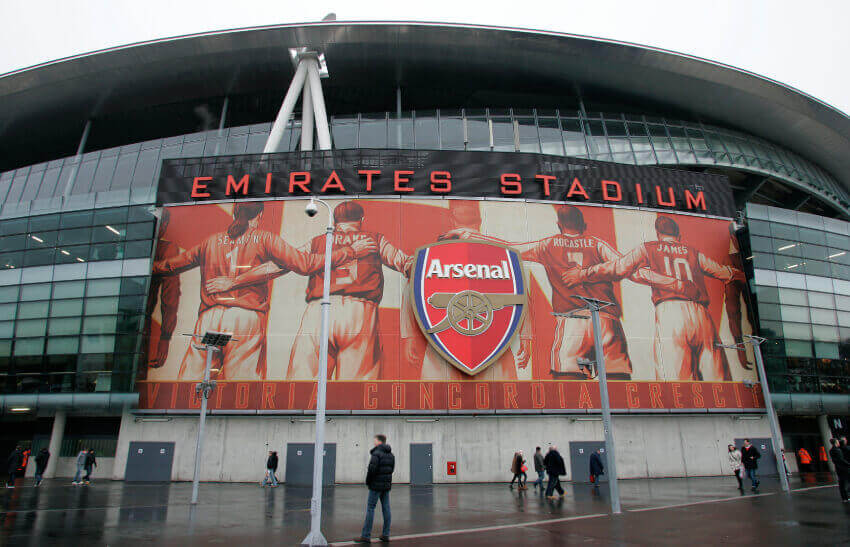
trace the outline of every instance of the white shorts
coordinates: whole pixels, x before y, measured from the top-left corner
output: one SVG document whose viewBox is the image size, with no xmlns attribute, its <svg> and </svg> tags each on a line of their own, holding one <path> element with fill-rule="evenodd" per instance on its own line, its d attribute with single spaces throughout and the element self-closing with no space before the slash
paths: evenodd
<svg viewBox="0 0 850 547">
<path fill-rule="evenodd" d="M 344 380 L 373 380 L 379 378 L 381 353 L 378 332 L 378 304 L 372 301 L 346 295 L 331 295 L 330 319 L 328 353 L 328 371 L 329 379 Z M 298 380 L 315 379 L 318 373 L 321 338 L 321 300 L 317 299 L 309 301 L 303 314 L 298 334 L 292 347 L 287 375 L 287 380 Z"/>
<path fill-rule="evenodd" d="M 232 333 L 234 338 L 221 350 L 214 352 L 212 368 L 218 368 L 219 372 L 211 377 L 221 380 L 265 380 L 265 364 L 261 359 L 265 350 L 266 332 L 266 314 L 258 311 L 235 307 L 213 306 L 200 313 L 195 324 L 194 334 L 202 336 L 209 331 Z M 178 379 L 202 380 L 206 362 L 206 351 L 194 348 L 200 342 L 200 338 L 194 337 L 182 361 Z"/>
<path fill-rule="evenodd" d="M 595 351 L 592 321 L 588 318 L 568 317 L 558 316 L 553 345 L 551 352 L 551 368 L 554 373 L 563 373 L 576 374 L 581 373 L 578 364 L 579 358 L 595 360 Z M 605 313 L 599 314 L 605 365 L 607 374 L 632 374 L 632 366 L 628 353 L 626 337 L 619 319 Z"/>
<path fill-rule="evenodd" d="M 656 325 L 654 347 L 657 380 L 730 381 L 731 375 L 724 350 L 716 345 L 719 341 L 715 326 L 705 306 L 696 302 L 680 300 L 666 300 L 656 306 Z"/>
</svg>

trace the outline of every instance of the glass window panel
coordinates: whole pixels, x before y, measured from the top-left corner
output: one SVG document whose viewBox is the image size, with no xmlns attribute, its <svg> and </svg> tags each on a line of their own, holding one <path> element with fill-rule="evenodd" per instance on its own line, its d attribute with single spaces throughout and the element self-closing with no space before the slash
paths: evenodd
<svg viewBox="0 0 850 547">
<path fill-rule="evenodd" d="M 154 206 L 136 206 L 134 207 L 130 207 L 128 211 L 128 218 L 127 220 L 129 223 L 146 221 L 151 222 L 155 222 L 154 210 Z"/>
<path fill-rule="evenodd" d="M 139 240 L 135 241 L 129 241 L 124 244 L 124 258 L 147 258 L 151 256 L 152 240 Z"/>
<path fill-rule="evenodd" d="M 136 351 L 136 349 L 138 338 L 136 335 L 124 335 L 117 337 L 116 347 L 115 351 L 122 353 L 131 353 Z"/>
<path fill-rule="evenodd" d="M 747 223 L 751 235 L 771 236 L 770 223 L 765 221 L 756 220 L 748 219 Z"/>
<path fill-rule="evenodd" d="M 126 229 L 126 225 L 116 223 L 114 224 L 108 224 L 101 226 L 96 226 L 92 228 L 91 236 L 91 240 L 93 243 L 114 242 L 120 241 L 124 239 Z"/>
<path fill-rule="evenodd" d="M 18 300 L 19 286 L 15 285 L 11 286 L 0 286 L 0 302 L 15 302 Z"/>
<path fill-rule="evenodd" d="M 75 298 L 83 296 L 85 288 L 85 281 L 80 280 L 78 281 L 72 281 L 58 282 L 53 284 L 53 299 Z"/>
<path fill-rule="evenodd" d="M 804 262 L 805 268 L 805 273 L 816 276 L 829 277 L 831 273 L 830 263 L 814 260 L 808 260 Z"/>
<path fill-rule="evenodd" d="M 0 268 L 4 269 L 17 268 L 23 267 L 23 252 L 14 252 L 10 253 L 6 253 L 0 254 Z"/>
<path fill-rule="evenodd" d="M 0 235 L 7 235 L 25 233 L 28 229 L 28 222 L 26 218 L 21 218 L 19 219 L 11 219 L 0 221 Z"/>
<path fill-rule="evenodd" d="M 782 305 L 781 310 L 782 317 L 784 321 L 789 321 L 806 323 L 810 322 L 809 309 L 805 307 L 801 307 Z"/>
<path fill-rule="evenodd" d="M 89 335 L 87 336 L 82 336 L 82 341 L 80 349 L 80 353 L 110 353 L 114 350 L 115 339 L 115 335 Z"/>
<path fill-rule="evenodd" d="M 812 342 L 804 341 L 785 340 L 786 354 L 790 357 L 812 357 Z"/>
<path fill-rule="evenodd" d="M 759 302 L 758 306 L 759 318 L 761 320 L 781 320 L 780 310 L 780 306 L 776 304 L 767 303 L 763 302 Z"/>
<path fill-rule="evenodd" d="M 822 325 L 813 325 L 812 328 L 814 339 L 818 341 L 833 342 L 838 342 L 839 338 L 838 327 Z"/>
<path fill-rule="evenodd" d="M 14 333 L 15 321 L 0 321 L 0 338 L 12 338 Z"/>
<path fill-rule="evenodd" d="M 807 324 L 791 323 L 783 323 L 783 329 L 785 338 L 802 339 L 810 340 L 812 337 L 811 326 Z"/>
<path fill-rule="evenodd" d="M 540 153 L 540 142 L 537 127 L 534 118 L 518 118 L 517 123 L 518 135 L 521 152 Z"/>
<path fill-rule="evenodd" d="M 788 256 L 800 256 L 800 252 L 801 246 L 799 242 L 780 239 L 773 239 L 774 248 L 774 252 Z"/>
<path fill-rule="evenodd" d="M 25 301 L 46 300 L 50 298 L 51 290 L 51 283 L 46 283 L 42 284 L 23 285 L 21 288 L 20 300 Z"/>
<path fill-rule="evenodd" d="M 14 343 L 14 356 L 30 356 L 43 354 L 44 348 L 44 338 L 29 338 L 27 339 L 16 339 Z"/>
<path fill-rule="evenodd" d="M 590 148 L 589 152 L 593 155 L 604 154 L 610 152 L 607 140 L 604 133 L 603 127 L 601 122 L 591 121 L 585 122 L 585 129 L 588 135 L 588 141 Z"/>
<path fill-rule="evenodd" d="M 49 306 L 49 302 L 45 301 L 40 302 L 30 302 L 20 303 L 18 306 L 18 310 L 17 319 L 43 318 L 47 316 Z"/>
<path fill-rule="evenodd" d="M 361 116 L 359 136 L 359 148 L 387 148 L 387 121 L 384 112 L 377 114 L 365 114 Z"/>
<path fill-rule="evenodd" d="M 804 273 L 805 269 L 803 268 L 804 262 L 801 258 L 792 256 L 774 255 L 775 269 L 787 271 L 795 273 Z"/>
<path fill-rule="evenodd" d="M 757 299 L 759 303 L 766 302 L 770 302 L 777 303 L 780 301 L 779 294 L 779 289 L 774 287 L 760 286 L 755 287 Z"/>
<path fill-rule="evenodd" d="M 490 139 L 489 126 L 487 120 L 482 118 L 467 118 L 468 146 L 468 150 L 479 151 L 486 151 L 490 150 Z"/>
<path fill-rule="evenodd" d="M 12 340 L 4 340 L 0 342 L 0 356 L 7 357 L 11 355 L 13 342 Z M 3 361 L 8 362 L 8 359 Z"/>
<path fill-rule="evenodd" d="M 75 335 L 80 333 L 81 319 L 80 317 L 70 317 L 66 318 L 52 318 L 49 323 L 48 334 L 52 336 L 55 335 Z"/>
<path fill-rule="evenodd" d="M 755 236 L 751 236 L 750 240 L 752 250 L 758 252 L 766 252 L 770 253 L 774 251 L 773 241 L 771 238 Z"/>
<path fill-rule="evenodd" d="M 47 231 L 45 232 L 37 232 L 29 234 L 26 239 L 27 245 L 28 248 L 33 249 L 52 247 L 56 245 L 58 241 L 58 231 Z"/>
<path fill-rule="evenodd" d="M 538 120 L 539 129 L 538 130 L 543 154 L 564 155 L 564 148 L 560 130 L 558 124 L 557 118 L 542 118 Z"/>
<path fill-rule="evenodd" d="M 93 182 L 89 190 L 91 192 L 99 192 L 108 190 L 110 185 L 117 161 L 117 156 L 107 157 L 102 156 L 97 165 L 93 178 Z"/>
<path fill-rule="evenodd" d="M 97 317 L 86 317 L 83 324 L 83 334 L 107 334 L 116 332 L 117 322 L 117 318 L 114 316 L 99 316 Z"/>
<path fill-rule="evenodd" d="M 124 154 L 119 157 L 109 190 L 117 190 L 130 187 L 133 172 L 137 159 L 137 153 L 131 153 L 129 154 Z"/>
<path fill-rule="evenodd" d="M 811 307 L 828 308 L 835 308 L 835 300 L 833 295 L 828 293 L 810 292 L 808 294 L 808 302 Z"/>
<path fill-rule="evenodd" d="M 799 243 L 801 256 L 811 259 L 822 260 L 827 260 L 828 252 L 828 248 L 823 246 L 815 245 L 807 243 Z"/>
<path fill-rule="evenodd" d="M 118 312 L 118 307 L 119 297 L 103 297 L 99 298 L 86 298 L 86 315 L 93 315 L 114 314 Z"/>
<path fill-rule="evenodd" d="M 352 149 L 357 148 L 358 130 L 358 125 L 356 120 L 334 118 L 332 124 L 331 128 L 334 148 L 341 149 Z M 265 146 L 265 136 L 263 139 Z"/>
<path fill-rule="evenodd" d="M 580 121 L 576 119 L 561 118 L 562 135 L 564 140 L 565 148 L 565 152 L 567 156 L 586 156 L 588 153 L 584 134 L 582 131 Z"/>
<path fill-rule="evenodd" d="M 799 232 L 797 226 L 779 223 L 770 223 L 772 236 L 777 238 L 789 240 L 789 242 L 794 242 L 799 241 Z"/>
<path fill-rule="evenodd" d="M 153 222 L 146 222 L 144 223 L 138 223 L 128 224 L 126 227 L 126 240 L 147 239 L 151 239 L 153 238 L 155 226 Z"/>
<path fill-rule="evenodd" d="M 446 150 L 465 150 L 463 120 L 460 116 L 450 116 L 445 114 L 445 111 L 440 111 L 440 148 Z"/>
<path fill-rule="evenodd" d="M 115 295 L 119 294 L 120 290 L 121 278 L 111 278 L 109 279 L 95 279 L 87 281 L 87 290 L 86 294 L 88 297 L 97 296 L 102 296 Z"/>
<path fill-rule="evenodd" d="M 416 149 L 439 149 L 440 145 L 440 138 L 437 119 L 435 111 L 416 111 L 415 116 L 414 137 Z"/>
<path fill-rule="evenodd" d="M 23 266 L 40 266 L 52 264 L 54 263 L 54 249 L 50 248 L 48 249 L 35 249 L 24 252 L 23 257 Z"/>
<path fill-rule="evenodd" d="M 89 243 L 91 239 L 91 228 L 77 228 L 75 229 L 65 229 L 60 231 L 59 241 L 63 245 L 72 245 Z"/>
<path fill-rule="evenodd" d="M 841 264 L 850 265 L 850 252 L 830 247 L 828 250 L 827 259 L 834 263 L 839 263 Z"/>
<path fill-rule="evenodd" d="M 850 250 L 850 237 L 829 232 L 826 232 L 826 237 L 828 245 L 839 249 Z"/>
<path fill-rule="evenodd" d="M 144 295 L 136 295 L 134 296 L 121 296 L 119 303 L 119 310 L 122 312 L 132 313 L 145 311 L 146 300 Z"/>
<path fill-rule="evenodd" d="M 138 277 L 125 277 L 121 278 L 121 289 L 120 291 L 121 295 L 129 295 L 144 294 L 146 291 L 148 277 L 144 276 L 140 276 Z"/>
<path fill-rule="evenodd" d="M 838 324 L 844 327 L 850 327 L 850 312 L 846 311 L 837 311 L 837 318 Z"/>
<path fill-rule="evenodd" d="M 83 211 L 81 212 L 73 212 L 63 213 L 60 222 L 60 227 L 64 229 L 84 227 L 91 226 L 92 223 L 93 211 Z"/>
<path fill-rule="evenodd" d="M 46 332 L 46 319 L 38 319 L 34 320 L 17 320 L 15 332 L 16 337 L 23 337 L 44 336 Z"/>
<path fill-rule="evenodd" d="M 15 319 L 18 304 L 14 303 L 9 304 L 0 304 L 0 317 L 7 320 Z"/>
<path fill-rule="evenodd" d="M 73 299 L 71 300 L 55 300 L 51 302 L 50 315 L 52 317 L 73 316 L 82 315 L 83 307 L 83 299 Z"/>
<path fill-rule="evenodd" d="M 125 244 L 115 242 L 117 243 L 106 243 L 92 244 L 89 249 L 89 261 L 117 260 L 124 258 Z"/>
<path fill-rule="evenodd" d="M 836 325 L 837 323 L 836 315 L 834 310 L 825 309 L 811 308 L 810 311 L 811 315 L 811 319 L 813 323 L 828 325 Z"/>
<path fill-rule="evenodd" d="M 79 337 L 64 337 L 62 338 L 49 338 L 47 342 L 47 348 L 46 353 L 50 355 L 67 354 L 76 354 L 79 350 Z"/>
<path fill-rule="evenodd" d="M 0 239 L 0 252 L 18 251 L 26 248 L 28 243 L 32 239 L 27 235 L 21 234 L 17 235 L 7 236 Z"/>
<path fill-rule="evenodd" d="M 807 228 L 803 228 L 799 228 L 800 240 L 804 242 L 813 244 L 822 245 L 826 245 L 826 240 L 824 232 Z"/>
<path fill-rule="evenodd" d="M 84 262 L 88 259 L 89 253 L 89 245 L 79 245 L 75 246 L 57 248 L 55 256 L 55 262 L 58 264 L 63 264 Z"/>
<path fill-rule="evenodd" d="M 774 270 L 775 266 L 774 255 L 770 254 L 758 253 L 753 253 L 753 267 L 759 269 L 763 269 Z"/>
<path fill-rule="evenodd" d="M 815 342 L 815 357 L 822 359 L 840 359 L 838 344 L 822 342 Z"/>
<path fill-rule="evenodd" d="M 512 121 L 509 117 L 491 117 L 492 124 L 493 142 L 493 151 L 516 151 L 516 146 L 514 139 L 514 129 Z"/>
</svg>

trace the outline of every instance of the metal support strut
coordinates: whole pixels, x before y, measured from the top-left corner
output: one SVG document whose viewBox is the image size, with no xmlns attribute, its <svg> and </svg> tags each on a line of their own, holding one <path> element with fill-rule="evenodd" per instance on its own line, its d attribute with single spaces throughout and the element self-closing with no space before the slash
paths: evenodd
<svg viewBox="0 0 850 547">
<path fill-rule="evenodd" d="M 296 67 L 295 73 L 285 96 L 279 112 L 270 131 L 263 153 L 272 153 L 281 151 L 283 144 L 283 138 L 299 96 L 303 96 L 302 105 L 301 151 L 313 151 L 314 124 L 320 150 L 331 150 L 331 138 L 320 78 L 328 76 L 324 63 L 324 57 L 315 51 L 304 48 L 290 49 L 290 55 Z"/>
</svg>

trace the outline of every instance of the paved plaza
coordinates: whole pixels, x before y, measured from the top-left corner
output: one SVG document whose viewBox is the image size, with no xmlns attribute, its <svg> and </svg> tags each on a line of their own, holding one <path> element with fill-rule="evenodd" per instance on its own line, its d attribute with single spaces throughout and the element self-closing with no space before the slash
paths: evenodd
<svg viewBox="0 0 850 547">
<path fill-rule="evenodd" d="M 554 502 L 544 498 L 532 488 L 522 493 L 503 484 L 436 485 L 429 487 L 395 486 L 392 491 L 393 542 L 402 545 L 557 545 L 571 543 L 605 545 L 744 544 L 789 545 L 850 543 L 850 504 L 841 504 L 836 488 L 827 476 L 793 477 L 791 496 L 782 495 L 776 480 L 765 479 L 758 493 L 737 491 L 733 478 L 620 480 L 624 514 L 609 515 L 607 483 L 597 490 L 586 484 L 566 484 L 566 497 Z M 63 480 L 47 481 L 35 489 L 30 479 L 0 493 L 0 545 L 132 545 L 146 543 L 184 547 L 191 545 L 297 545 L 309 529 L 309 488 L 261 488 L 254 484 L 203 483 L 198 506 L 190 506 L 191 483 L 139 484 L 100 480 L 88 487 L 76 487 Z M 359 485 L 339 485 L 325 489 L 323 531 L 330 542 L 347 545 L 359 532 L 363 519 L 366 489 Z M 374 534 L 379 534 L 381 518 L 378 509 Z"/>
</svg>

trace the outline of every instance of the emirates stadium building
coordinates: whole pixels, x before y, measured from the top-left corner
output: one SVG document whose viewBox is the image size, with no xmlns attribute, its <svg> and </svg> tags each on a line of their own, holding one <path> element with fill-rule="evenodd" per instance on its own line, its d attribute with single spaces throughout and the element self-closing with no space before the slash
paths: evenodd
<svg viewBox="0 0 850 547">
<path fill-rule="evenodd" d="M 778 413 L 783 453 L 791 470 L 826 470 L 819 456 L 828 437 L 850 431 L 850 121 L 845 114 L 786 85 L 718 63 L 638 45 L 549 32 L 450 24 L 330 22 L 222 31 L 135 44 L 63 59 L 0 76 L 0 449 L 51 447 L 49 476 L 72 476 L 80 448 L 98 451 L 101 476 L 130 480 L 191 480 L 201 406 L 208 408 L 200 479 L 212 481 L 257 481 L 268 450 L 279 450 L 287 483 L 309 484 L 323 354 L 322 310 L 328 308 L 325 481 L 360 482 L 370 437 L 384 432 L 398 457 L 398 481 L 416 484 L 507 480 L 512 453 L 557 444 L 568 457 L 568 479 L 586 481 L 588 455 L 603 442 L 599 369 L 606 371 L 619 477 L 704 477 L 727 473 L 726 445 L 750 438 L 771 451 L 769 405 Z M 767 385 L 760 381 L 754 343 L 760 340 Z M 800 462 L 801 448 L 814 458 Z"/>
</svg>

